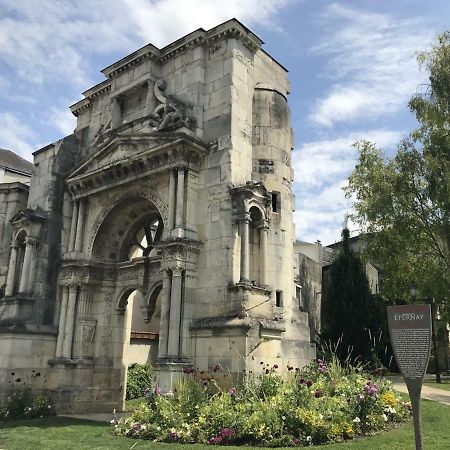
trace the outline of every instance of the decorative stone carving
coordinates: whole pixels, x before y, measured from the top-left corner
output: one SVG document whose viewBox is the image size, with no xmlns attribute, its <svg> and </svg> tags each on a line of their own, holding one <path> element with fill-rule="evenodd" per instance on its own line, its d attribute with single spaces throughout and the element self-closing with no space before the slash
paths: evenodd
<svg viewBox="0 0 450 450">
<path fill-rule="evenodd" d="M 158 79 L 154 85 L 154 91 L 155 97 L 162 103 L 156 107 L 150 117 L 155 121 L 154 131 L 172 131 L 182 127 L 193 128 L 195 127 L 195 119 L 187 115 L 186 109 L 186 105 L 171 96 L 166 96 L 162 93 L 166 88 L 166 84 L 164 80 Z"/>
</svg>

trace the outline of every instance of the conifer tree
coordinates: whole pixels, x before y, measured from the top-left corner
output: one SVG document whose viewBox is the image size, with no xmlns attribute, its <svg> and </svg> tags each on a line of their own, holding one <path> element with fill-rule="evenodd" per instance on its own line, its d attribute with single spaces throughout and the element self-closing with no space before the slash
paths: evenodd
<svg viewBox="0 0 450 450">
<path fill-rule="evenodd" d="M 322 315 L 322 337 L 326 343 L 330 343 L 332 348 L 336 348 L 337 357 L 344 359 L 350 354 L 351 359 L 371 360 L 373 344 L 370 336 L 379 333 L 378 327 L 374 323 L 377 309 L 370 290 L 369 283 L 362 260 L 351 248 L 349 230 L 345 227 L 342 232 L 342 244 L 331 264 L 328 272 L 324 281 L 324 289 Z"/>
</svg>

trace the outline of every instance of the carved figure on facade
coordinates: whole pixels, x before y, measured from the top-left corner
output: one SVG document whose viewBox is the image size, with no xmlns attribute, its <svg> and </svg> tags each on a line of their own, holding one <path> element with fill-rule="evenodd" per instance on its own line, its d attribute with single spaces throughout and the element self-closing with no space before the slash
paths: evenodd
<svg viewBox="0 0 450 450">
<path fill-rule="evenodd" d="M 161 102 L 154 110 L 150 117 L 155 121 L 153 131 L 172 131 L 182 127 L 193 128 L 195 127 L 195 118 L 187 116 L 186 106 L 185 104 L 171 96 L 165 96 L 163 92 L 166 88 L 166 82 L 160 78 L 154 85 L 154 93 L 157 100 Z"/>
</svg>

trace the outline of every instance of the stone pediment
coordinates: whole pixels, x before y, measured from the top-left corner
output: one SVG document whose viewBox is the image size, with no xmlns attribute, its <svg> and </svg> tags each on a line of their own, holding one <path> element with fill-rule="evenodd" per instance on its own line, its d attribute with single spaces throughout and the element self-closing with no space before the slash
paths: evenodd
<svg viewBox="0 0 450 450">
<path fill-rule="evenodd" d="M 67 183 L 72 193 L 76 196 L 82 196 L 94 191 L 114 185 L 141 178 L 150 174 L 175 166 L 183 165 L 197 170 L 201 160 L 208 150 L 208 146 L 201 141 L 183 133 L 155 133 L 118 134 L 99 146 L 97 151 L 72 172 L 67 179 Z"/>
</svg>

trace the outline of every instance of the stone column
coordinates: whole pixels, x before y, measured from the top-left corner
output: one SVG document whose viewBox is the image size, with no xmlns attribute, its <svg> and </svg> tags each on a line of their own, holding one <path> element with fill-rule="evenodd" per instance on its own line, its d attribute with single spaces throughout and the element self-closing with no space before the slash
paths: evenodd
<svg viewBox="0 0 450 450">
<path fill-rule="evenodd" d="M 267 273 L 268 265 L 268 230 L 267 226 L 262 226 L 260 229 L 260 282 L 261 286 L 268 286 L 268 277 Z"/>
<path fill-rule="evenodd" d="M 170 301 L 169 335 L 168 336 L 168 356 L 179 356 L 179 351 L 180 330 L 181 322 L 181 312 L 182 290 L 182 272 L 181 268 L 172 268 L 172 277 Z"/>
<path fill-rule="evenodd" d="M 169 272 L 165 269 L 163 276 L 163 294 L 161 308 L 160 326 L 159 337 L 159 343 L 158 356 L 167 356 L 168 341 L 169 323 L 170 308 L 171 286 L 171 278 Z"/>
<path fill-rule="evenodd" d="M 81 251 L 82 245 L 83 221 L 84 222 L 85 201 L 81 198 L 79 201 L 78 213 L 76 229 L 75 247 L 75 251 Z"/>
<path fill-rule="evenodd" d="M 56 357 L 62 357 L 63 351 L 63 346 L 65 331 L 66 323 L 67 311 L 69 292 L 68 287 L 64 286 L 61 286 L 61 304 L 59 322 L 59 326 L 57 342 L 56 349 Z"/>
<path fill-rule="evenodd" d="M 75 247 L 75 243 L 76 231 L 78 216 L 78 201 L 74 200 L 73 203 L 73 209 L 71 223 L 69 239 L 69 242 L 68 251 L 73 251 Z"/>
<path fill-rule="evenodd" d="M 15 274 L 16 270 L 17 252 L 18 248 L 17 244 L 12 244 L 11 247 L 11 252 L 8 271 L 6 286 L 5 292 L 5 296 L 8 297 L 13 295 L 14 291 Z"/>
<path fill-rule="evenodd" d="M 245 283 L 249 281 L 249 264 L 250 260 L 249 249 L 249 218 L 245 216 L 242 220 L 240 224 L 241 248 L 241 260 L 240 281 Z"/>
<path fill-rule="evenodd" d="M 31 239 L 27 236 L 25 239 L 25 245 L 26 243 L 24 258 L 21 275 L 19 287 L 19 293 L 27 293 L 29 277 L 30 273 L 30 267 L 32 255 L 32 251 L 33 251 Z"/>
<path fill-rule="evenodd" d="M 175 223 L 175 192 L 176 188 L 175 177 L 175 172 L 173 168 L 169 171 L 169 197 L 168 220 L 168 230 L 172 230 L 174 227 Z"/>
<path fill-rule="evenodd" d="M 37 244 L 36 240 L 30 238 L 29 241 L 31 249 L 30 264 L 28 280 L 27 285 L 27 292 L 31 294 L 32 292 L 32 288 L 35 276 L 36 262 L 36 244 Z"/>
<path fill-rule="evenodd" d="M 67 358 L 71 358 L 72 347 L 74 327 L 75 323 L 75 311 L 77 296 L 77 285 L 71 285 L 68 289 L 68 301 L 66 317 L 65 328 L 65 332 L 63 345 L 62 356 Z"/>
<path fill-rule="evenodd" d="M 177 228 L 184 228 L 184 220 L 183 216 L 184 206 L 184 175 L 185 175 L 184 171 L 184 167 L 179 167 L 178 170 L 177 190 L 176 209 L 176 213 L 175 224 Z"/>
</svg>

